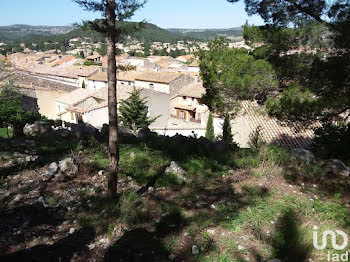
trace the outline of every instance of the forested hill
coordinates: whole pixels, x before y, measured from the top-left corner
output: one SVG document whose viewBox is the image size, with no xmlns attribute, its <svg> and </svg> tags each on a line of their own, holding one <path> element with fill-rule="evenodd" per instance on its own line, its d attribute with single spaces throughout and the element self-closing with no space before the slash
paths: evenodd
<svg viewBox="0 0 350 262">
<path fill-rule="evenodd" d="M 56 35 L 65 34 L 75 29 L 75 27 L 73 26 L 34 26 L 28 25 L 18 24 L 16 25 L 4 26 L 0 26 L 0 41 L 18 41 L 32 38 L 40 36 L 49 36 Z"/>
<path fill-rule="evenodd" d="M 243 33 L 243 28 L 241 27 L 233 27 L 235 28 L 223 29 L 184 29 L 172 28 L 166 29 L 170 32 L 181 35 L 185 37 L 194 38 L 206 41 L 223 36 L 229 39 L 237 38 L 238 37 L 242 37 Z"/>
<path fill-rule="evenodd" d="M 85 30 L 72 26 L 62 27 L 15 25 L 12 26 L 4 26 L 0 27 L 0 42 L 36 42 L 40 41 L 55 42 L 65 42 L 71 38 L 82 37 L 90 37 L 94 41 L 99 41 L 104 42 L 104 36 L 92 30 Z M 149 23 L 143 23 L 139 30 L 130 34 L 131 38 L 147 42 L 153 42 L 157 41 L 162 42 L 174 42 L 180 40 L 188 40 L 193 39 L 193 37 L 180 34 L 176 34 Z M 130 22 L 122 22 L 131 26 L 134 26 L 138 23 Z"/>
</svg>

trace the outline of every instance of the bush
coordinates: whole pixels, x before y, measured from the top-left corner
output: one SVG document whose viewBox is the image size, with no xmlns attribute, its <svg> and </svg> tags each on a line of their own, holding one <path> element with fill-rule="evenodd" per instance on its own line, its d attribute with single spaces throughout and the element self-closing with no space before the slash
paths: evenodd
<svg viewBox="0 0 350 262">
<path fill-rule="evenodd" d="M 326 158 L 337 158 L 341 159 L 347 163 L 350 159 L 350 153 L 349 149 L 350 141 L 350 124 L 337 126 L 329 124 L 327 124 L 315 130 L 315 137 L 312 144 L 312 149 L 319 157 Z"/>
<path fill-rule="evenodd" d="M 249 140 L 248 145 L 254 150 L 259 150 L 263 144 L 262 136 L 261 131 L 261 126 L 258 126 L 249 136 Z"/>
</svg>

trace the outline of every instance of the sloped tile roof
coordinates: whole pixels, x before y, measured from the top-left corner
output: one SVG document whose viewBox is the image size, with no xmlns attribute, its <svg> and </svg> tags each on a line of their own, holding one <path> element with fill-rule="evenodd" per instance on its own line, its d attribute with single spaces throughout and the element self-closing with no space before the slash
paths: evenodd
<svg viewBox="0 0 350 262">
<path fill-rule="evenodd" d="M 298 132 L 296 127 L 285 126 L 279 123 L 279 121 L 273 118 L 269 117 L 266 113 L 262 112 L 262 108 L 256 102 L 246 101 L 242 101 L 241 104 L 245 119 L 246 119 L 252 131 L 256 130 L 259 126 L 261 128 L 261 132 L 262 138 L 265 142 L 270 143 L 274 143 L 290 148 L 308 148 L 310 145 L 314 136 L 314 133 L 312 129 L 308 129 Z"/>
</svg>

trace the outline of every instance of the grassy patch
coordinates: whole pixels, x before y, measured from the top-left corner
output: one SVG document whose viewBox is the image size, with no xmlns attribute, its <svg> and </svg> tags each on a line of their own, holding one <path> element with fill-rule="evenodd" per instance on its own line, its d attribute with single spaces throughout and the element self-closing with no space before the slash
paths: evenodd
<svg viewBox="0 0 350 262">
<path fill-rule="evenodd" d="M 4 138 L 7 139 L 8 137 L 7 132 L 7 129 L 5 128 L 0 128 L 0 138 Z M 13 130 L 11 129 L 8 130 L 9 132 L 9 134 L 10 138 L 11 138 L 13 134 Z"/>
</svg>

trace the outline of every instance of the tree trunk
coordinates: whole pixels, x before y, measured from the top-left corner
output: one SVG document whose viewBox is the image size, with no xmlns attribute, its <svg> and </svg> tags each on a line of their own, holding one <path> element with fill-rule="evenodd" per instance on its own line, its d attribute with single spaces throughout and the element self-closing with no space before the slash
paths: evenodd
<svg viewBox="0 0 350 262">
<path fill-rule="evenodd" d="M 23 129 L 25 125 L 25 124 L 18 122 L 14 122 L 12 126 L 13 126 L 13 137 L 15 138 L 22 137 L 24 136 L 24 132 Z"/>
<path fill-rule="evenodd" d="M 109 122 L 109 163 L 108 186 L 108 198 L 111 200 L 117 197 L 117 187 L 119 164 L 119 156 L 118 133 L 117 105 L 117 94 L 116 85 L 117 81 L 116 76 L 116 57 L 115 49 L 116 35 L 115 31 L 116 21 L 116 16 L 115 11 L 116 5 L 115 0 L 107 0 L 106 7 L 107 32 L 106 36 L 107 50 L 108 67 L 107 71 L 108 79 L 108 100 Z"/>
</svg>

